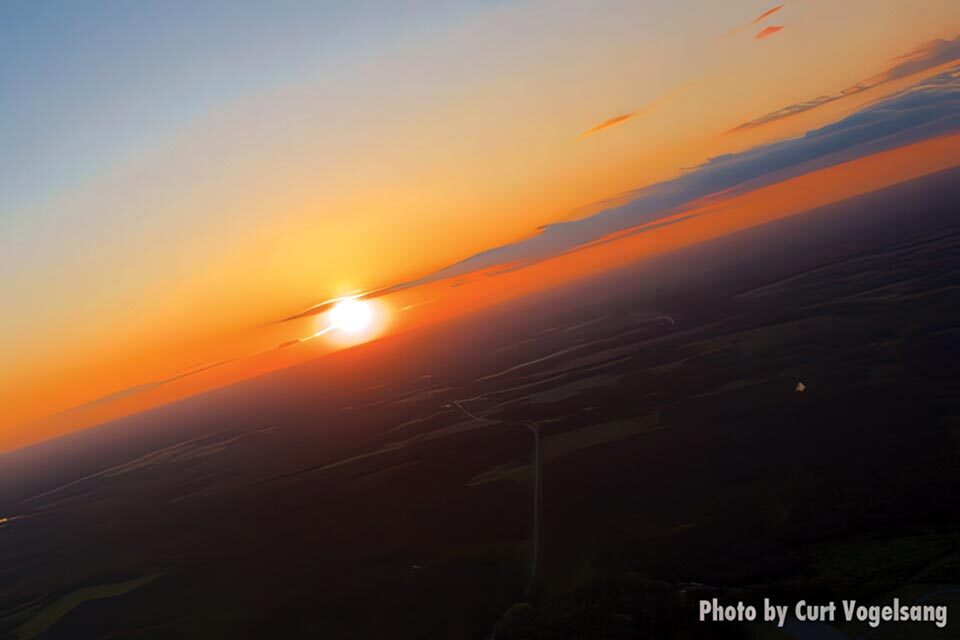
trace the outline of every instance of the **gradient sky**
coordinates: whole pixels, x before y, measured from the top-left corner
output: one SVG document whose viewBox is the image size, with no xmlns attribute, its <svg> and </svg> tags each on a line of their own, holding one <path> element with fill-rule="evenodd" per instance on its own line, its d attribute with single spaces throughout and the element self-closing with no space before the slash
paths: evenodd
<svg viewBox="0 0 960 640">
<path fill-rule="evenodd" d="M 761 148 L 849 116 L 957 60 L 952 43 L 960 31 L 960 4 L 951 0 L 797 0 L 767 15 L 776 2 L 510 0 L 258 2 L 5 2 L 0 9 L 0 297 L 0 451 L 87 424 L 93 419 L 35 421 L 119 392 L 125 401 L 110 417 L 233 378 L 211 378 L 136 401 L 140 391 L 194 369 L 263 351 L 304 333 L 304 325 L 254 330 L 332 296 L 414 280 L 479 252 L 527 238 L 540 226 L 600 212 L 616 196 L 676 177 L 714 157 Z M 393 315 L 415 306 L 432 322 L 454 313 L 433 302 L 445 292 L 427 284 L 387 302 Z M 934 170 L 949 162 L 955 147 L 910 138 L 912 165 Z M 939 38 L 946 42 L 923 54 L 929 63 L 908 75 L 888 74 L 901 56 Z M 231 376 L 251 375 L 316 353 L 312 350 L 235 368 Z M 545 285 L 532 272 L 516 275 L 511 296 Z M 489 290 L 481 299 L 491 303 L 506 295 Z M 616 267 L 614 250 L 596 263 Z"/>
</svg>

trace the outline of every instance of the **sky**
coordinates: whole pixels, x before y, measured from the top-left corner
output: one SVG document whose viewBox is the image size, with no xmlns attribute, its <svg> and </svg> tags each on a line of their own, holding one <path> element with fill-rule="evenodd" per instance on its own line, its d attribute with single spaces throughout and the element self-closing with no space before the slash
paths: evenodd
<svg viewBox="0 0 960 640">
<path fill-rule="evenodd" d="M 650 254 L 951 166 L 957 154 L 960 4 L 948 0 L 646 1 L 523 0 L 284 2 L 3 2 L 0 12 L 0 452 L 341 348 L 335 339 L 298 341 L 318 330 L 323 301 L 355 291 L 375 291 L 386 332 L 434 322 Z"/>
</svg>

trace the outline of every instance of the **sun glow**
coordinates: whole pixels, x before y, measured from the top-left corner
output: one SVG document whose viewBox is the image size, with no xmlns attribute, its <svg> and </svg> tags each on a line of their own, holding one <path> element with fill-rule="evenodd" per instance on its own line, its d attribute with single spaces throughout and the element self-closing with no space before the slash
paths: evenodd
<svg viewBox="0 0 960 640">
<path fill-rule="evenodd" d="M 388 313 L 383 305 L 375 301 L 364 300 L 357 297 L 340 298 L 328 311 L 320 315 L 317 331 L 295 341 L 301 343 L 325 336 L 328 341 L 340 346 L 347 346 L 366 341 L 381 333 L 386 326 Z"/>
<path fill-rule="evenodd" d="M 368 330 L 371 326 L 373 318 L 373 311 L 369 302 L 353 298 L 348 298 L 339 302 L 330 310 L 329 315 L 330 326 L 334 329 L 350 334 L 359 334 Z"/>
</svg>

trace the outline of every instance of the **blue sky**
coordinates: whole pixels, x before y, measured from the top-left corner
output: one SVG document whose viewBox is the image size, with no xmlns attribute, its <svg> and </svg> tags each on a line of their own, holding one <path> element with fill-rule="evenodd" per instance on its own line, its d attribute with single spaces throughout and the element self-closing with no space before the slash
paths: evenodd
<svg viewBox="0 0 960 640">
<path fill-rule="evenodd" d="M 5 2 L 0 13 L 0 189 L 0 215 L 11 213 L 9 207 L 69 186 L 155 146 L 182 125 L 212 109 L 276 87 L 317 78 L 326 62 L 359 49 L 371 56 L 397 39 L 414 38 L 418 32 L 462 16 L 469 5 L 439 9 L 420 2 L 263 2 L 214 0 L 206 2 L 113 2 Z"/>
</svg>

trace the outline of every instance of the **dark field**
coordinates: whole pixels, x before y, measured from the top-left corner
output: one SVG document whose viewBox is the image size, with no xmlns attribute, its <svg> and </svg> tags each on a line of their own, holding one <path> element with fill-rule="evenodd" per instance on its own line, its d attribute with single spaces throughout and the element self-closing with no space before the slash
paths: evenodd
<svg viewBox="0 0 960 640">
<path fill-rule="evenodd" d="M 953 170 L 753 230 L 425 331 L 402 334 L 0 458 L 0 555 L 0 638 L 276 638 L 467 639 L 496 638 L 667 638 L 671 637 L 862 638 L 868 626 L 835 624 L 839 632 L 799 625 L 783 629 L 697 623 L 697 599 L 817 601 L 845 598 L 945 602 L 960 616 L 960 593 L 943 591 L 960 582 L 960 171 Z M 542 440 L 541 551 L 532 592 L 524 596 L 532 554 L 532 435 L 520 422 L 538 423 Z M 958 637 L 956 620 L 945 629 L 884 624 L 870 638 Z M 506 423 L 477 422 L 451 405 L 454 400 L 473 413 Z"/>
</svg>

